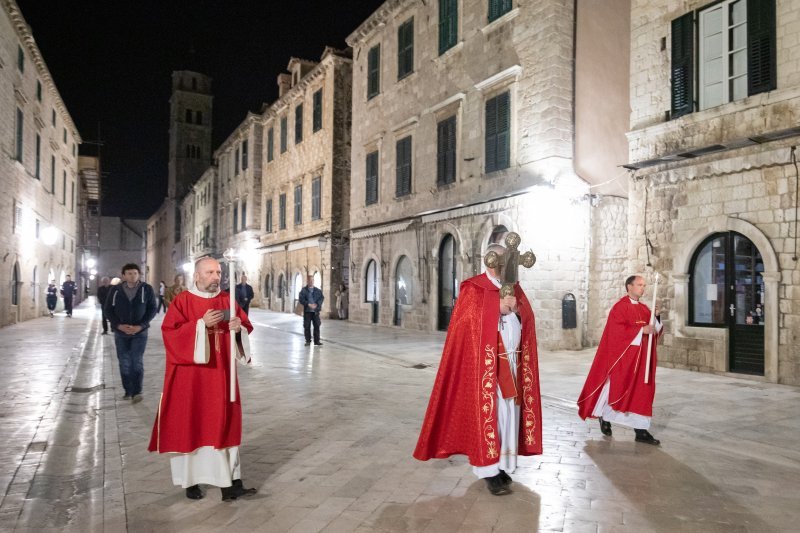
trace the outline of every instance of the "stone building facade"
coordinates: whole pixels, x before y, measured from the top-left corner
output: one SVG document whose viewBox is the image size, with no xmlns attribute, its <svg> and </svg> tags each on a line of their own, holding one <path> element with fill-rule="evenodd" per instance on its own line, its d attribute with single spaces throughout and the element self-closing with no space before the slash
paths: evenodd
<svg viewBox="0 0 800 533">
<path fill-rule="evenodd" d="M 0 141 L 0 185 L 4 193 L 0 196 L 0 209 L 4 222 L 0 227 L 0 247 L 3 255 L 0 261 L 0 327 L 47 314 L 45 292 L 50 278 L 60 284 L 68 274 L 75 278 L 77 241 L 78 149 L 81 138 L 51 76 L 43 57 L 19 8 L 14 0 L 1 0 L 0 5 Z"/>
<path fill-rule="evenodd" d="M 346 39 L 354 55 L 351 213 L 350 318 L 356 321 L 425 330 L 446 329 L 461 281 L 483 271 L 482 259 L 489 243 L 501 240 L 507 230 L 520 233 L 524 249 L 532 248 L 539 261 L 519 275 L 537 315 L 539 342 L 546 348 L 578 348 L 599 335 L 602 319 L 590 321 L 588 301 L 592 279 L 610 284 L 622 268 L 616 256 L 611 274 L 595 275 L 592 252 L 603 248 L 599 242 L 615 231 L 625 234 L 626 187 L 618 186 L 619 166 L 627 161 L 624 132 L 627 107 L 628 2 L 608 2 L 599 7 L 559 1 L 523 2 L 498 1 L 422 2 L 411 0 L 389 0 Z M 620 293 L 595 290 L 596 303 L 591 312 L 603 313 Z M 576 84 L 603 67 L 584 58 L 593 57 L 608 67 L 606 77 L 594 86 Z M 594 31 L 594 41 L 581 36 L 600 19 L 619 25 L 624 31 Z M 562 319 L 563 302 L 575 303 L 575 327 L 565 328 Z M 591 101 L 597 91 L 619 95 L 602 107 Z M 619 52 L 613 56 L 599 54 L 607 46 Z M 617 225 L 611 228 L 595 227 L 608 221 Z M 576 139 L 577 130 L 588 132 Z"/>
<path fill-rule="evenodd" d="M 264 109 L 262 116 L 263 134 L 263 185 L 259 226 L 261 233 L 261 267 L 258 282 L 251 277 L 252 283 L 267 309 L 290 312 L 307 275 L 312 275 L 325 296 L 324 313 L 334 314 L 335 293 L 340 284 L 347 283 L 348 257 L 347 234 L 349 213 L 352 58 L 349 52 L 326 48 L 319 62 L 291 58 L 287 72 L 278 76 L 279 99 Z"/>
<path fill-rule="evenodd" d="M 186 263 L 191 264 L 199 257 L 206 256 L 220 257 L 222 252 L 218 242 L 217 230 L 219 217 L 217 211 L 218 198 L 217 194 L 218 180 L 217 166 L 210 166 L 193 186 L 190 193 L 185 197 L 182 206 L 182 210 L 185 222 L 183 226 L 182 246 L 184 247 L 184 256 L 188 258 Z"/>
<path fill-rule="evenodd" d="M 635 169 L 630 196 L 628 253 L 634 270 L 661 273 L 667 332 L 658 356 L 662 365 L 705 371 L 752 374 L 772 382 L 800 385 L 800 267 L 798 263 L 796 146 L 800 140 L 800 41 L 800 5 L 789 0 L 695 1 L 634 2 L 632 11 L 630 168 Z"/>
<path fill-rule="evenodd" d="M 237 282 L 239 273 L 245 272 L 251 280 L 257 279 L 260 265 L 260 257 L 257 251 L 261 224 L 262 176 L 262 143 L 263 131 L 260 114 L 249 113 L 244 120 L 213 154 L 218 165 L 217 196 L 219 247 L 216 251 L 218 258 L 228 249 L 233 249 L 237 256 L 236 272 Z M 259 294 L 253 298 L 253 305 L 259 306 Z M 227 268 L 222 285 L 227 286 Z"/>
<path fill-rule="evenodd" d="M 212 157 L 211 135 L 212 129 L 212 107 L 211 78 L 201 73 L 186 70 L 172 72 L 172 95 L 170 99 L 170 121 L 167 195 L 158 210 L 148 219 L 147 232 L 147 264 L 146 281 L 156 287 L 161 279 L 172 280 L 177 273 L 183 273 L 182 265 L 187 261 L 181 241 L 182 232 L 181 205 L 185 196 L 190 192 L 192 187 L 208 167 Z"/>
<path fill-rule="evenodd" d="M 99 238 L 99 248 L 96 267 L 97 272 L 96 281 L 106 276 L 112 279 L 121 277 L 121 267 L 128 263 L 138 264 L 143 271 L 146 267 L 146 257 L 145 238 L 148 220 L 144 219 L 125 218 L 104 216 L 101 220 Z M 158 288 L 158 281 L 155 282 L 154 288 Z M 172 284 L 169 279 L 167 285 Z"/>
</svg>

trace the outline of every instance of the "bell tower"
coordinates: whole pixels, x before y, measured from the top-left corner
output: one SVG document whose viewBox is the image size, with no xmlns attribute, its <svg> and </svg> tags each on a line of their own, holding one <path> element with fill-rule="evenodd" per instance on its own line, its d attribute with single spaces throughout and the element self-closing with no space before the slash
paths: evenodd
<svg viewBox="0 0 800 533">
<path fill-rule="evenodd" d="M 211 78 L 203 74 L 186 70 L 172 72 L 172 95 L 170 99 L 169 162 L 168 175 L 168 197 L 180 201 L 211 163 L 212 153 L 212 109 Z"/>
</svg>

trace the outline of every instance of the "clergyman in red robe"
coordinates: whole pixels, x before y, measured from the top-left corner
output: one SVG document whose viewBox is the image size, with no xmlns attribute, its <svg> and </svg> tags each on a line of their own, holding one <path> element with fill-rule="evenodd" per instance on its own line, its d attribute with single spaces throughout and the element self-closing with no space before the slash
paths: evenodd
<svg viewBox="0 0 800 533">
<path fill-rule="evenodd" d="M 193 287 L 175 296 L 162 323 L 162 333 L 167 356 L 163 391 L 149 446 L 149 452 L 170 453 L 173 483 L 186 489 L 186 497 L 199 500 L 205 496 L 199 485 L 206 484 L 221 487 L 223 501 L 227 501 L 255 493 L 257 489 L 245 489 L 241 481 L 239 448 L 242 428 L 241 404 L 237 380 L 235 401 L 230 401 L 230 334 L 236 335 L 238 359 L 250 362 L 249 335 L 253 328 L 245 313 L 236 305 L 236 316 L 226 320 L 225 312 L 230 310 L 230 295 L 220 291 L 221 267 L 215 259 L 206 256 L 196 261 Z"/>
<path fill-rule="evenodd" d="M 485 480 L 490 493 L 497 495 L 510 493 L 511 476 L 516 467 L 518 455 L 542 454 L 542 421 L 538 369 L 538 359 L 534 313 L 519 283 L 514 286 L 514 295 L 500 299 L 500 272 L 488 268 L 486 273 L 465 280 L 462 284 L 449 326 L 443 353 L 414 455 L 417 460 L 442 459 L 455 454 L 466 455 L 477 477 Z M 505 247 L 491 244 L 488 250 L 503 255 Z"/>
<path fill-rule="evenodd" d="M 579 416 L 584 420 L 588 417 L 599 419 L 602 434 L 612 436 L 611 422 L 635 429 L 635 441 L 656 445 L 661 444 L 649 431 L 652 415 L 652 407 L 655 393 L 656 355 L 657 338 L 662 329 L 657 304 L 655 308 L 656 323 L 651 325 L 651 310 L 640 300 L 645 293 L 646 282 L 642 276 L 629 276 L 625 283 L 627 295 L 621 298 L 612 308 L 592 365 L 578 401 Z M 646 359 L 652 335 L 652 343 L 649 380 L 645 383 Z"/>
</svg>

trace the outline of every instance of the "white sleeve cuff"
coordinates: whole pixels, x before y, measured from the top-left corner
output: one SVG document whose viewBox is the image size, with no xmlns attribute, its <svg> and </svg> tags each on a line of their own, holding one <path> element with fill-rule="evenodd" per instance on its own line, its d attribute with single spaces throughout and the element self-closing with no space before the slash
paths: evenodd
<svg viewBox="0 0 800 533">
<path fill-rule="evenodd" d="M 194 364 L 207 364 L 210 359 L 210 349 L 205 324 L 203 320 L 199 319 L 196 325 L 194 356 Z"/>
<path fill-rule="evenodd" d="M 249 338 L 249 333 L 243 326 L 241 329 L 241 345 L 245 353 L 241 353 L 238 349 L 238 342 L 237 345 L 237 353 L 236 355 L 238 360 L 245 364 L 249 364 L 251 361 L 251 352 Z"/>
</svg>

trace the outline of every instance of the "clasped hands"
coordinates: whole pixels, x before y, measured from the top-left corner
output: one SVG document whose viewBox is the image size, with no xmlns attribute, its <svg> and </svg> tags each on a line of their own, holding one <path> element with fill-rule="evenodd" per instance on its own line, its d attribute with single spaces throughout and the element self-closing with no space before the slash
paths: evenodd
<svg viewBox="0 0 800 533">
<path fill-rule="evenodd" d="M 144 329 L 139 325 L 121 324 L 116 328 L 120 331 L 128 335 L 134 335 L 142 331 Z"/>
<path fill-rule="evenodd" d="M 515 296 L 507 296 L 500 299 L 500 311 L 501 315 L 505 315 L 517 312 L 517 301 Z"/>
<path fill-rule="evenodd" d="M 223 310 L 213 309 L 208 309 L 202 318 L 207 328 L 210 328 L 223 321 L 224 315 Z M 229 321 L 229 329 L 236 333 L 240 333 L 242 323 L 240 317 L 232 317 Z"/>
</svg>

